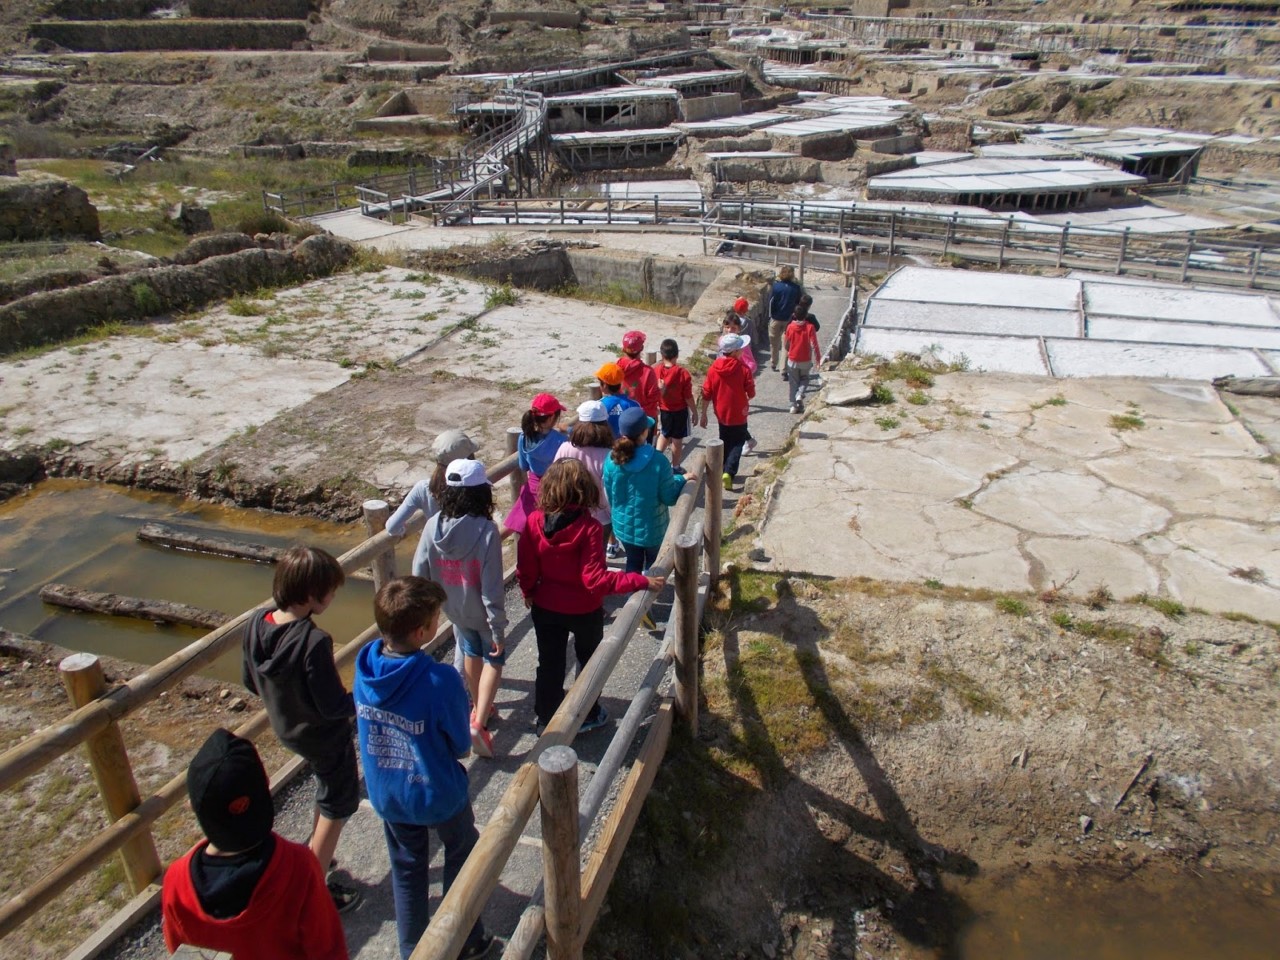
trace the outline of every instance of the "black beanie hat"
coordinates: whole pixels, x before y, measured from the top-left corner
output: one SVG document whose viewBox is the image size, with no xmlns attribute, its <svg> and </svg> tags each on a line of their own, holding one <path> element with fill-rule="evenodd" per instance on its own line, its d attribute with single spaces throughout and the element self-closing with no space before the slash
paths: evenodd
<svg viewBox="0 0 1280 960">
<path fill-rule="evenodd" d="M 273 827 L 274 810 L 267 776 L 254 745 L 222 728 L 214 731 L 195 756 L 188 769 L 187 788 L 192 808 L 204 834 L 222 852 L 237 853 L 252 849 L 266 840 Z"/>
</svg>

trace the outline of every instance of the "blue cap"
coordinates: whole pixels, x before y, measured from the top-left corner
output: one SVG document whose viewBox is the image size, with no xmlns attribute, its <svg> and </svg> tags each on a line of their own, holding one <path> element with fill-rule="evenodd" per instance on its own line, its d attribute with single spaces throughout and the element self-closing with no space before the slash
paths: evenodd
<svg viewBox="0 0 1280 960">
<path fill-rule="evenodd" d="M 619 435 L 635 440 L 647 429 L 652 428 L 655 423 L 654 419 L 648 416 L 640 406 L 627 408 L 619 417 Z"/>
</svg>

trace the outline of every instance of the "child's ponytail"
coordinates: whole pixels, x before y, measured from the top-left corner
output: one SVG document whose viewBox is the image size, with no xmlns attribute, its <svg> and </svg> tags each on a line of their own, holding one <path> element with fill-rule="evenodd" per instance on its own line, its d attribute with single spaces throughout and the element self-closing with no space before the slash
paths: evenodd
<svg viewBox="0 0 1280 960">
<path fill-rule="evenodd" d="M 629 462 L 634 458 L 637 446 L 635 441 L 628 437 L 624 436 L 618 438 L 613 444 L 611 456 L 612 461 L 619 466 L 624 465 Z"/>
</svg>

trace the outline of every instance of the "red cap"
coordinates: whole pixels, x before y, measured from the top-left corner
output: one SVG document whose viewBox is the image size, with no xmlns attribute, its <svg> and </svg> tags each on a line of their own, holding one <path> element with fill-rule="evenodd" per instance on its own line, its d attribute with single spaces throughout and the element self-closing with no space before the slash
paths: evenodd
<svg viewBox="0 0 1280 960">
<path fill-rule="evenodd" d="M 624 352 L 636 352 L 643 349 L 646 339 L 644 332 L 632 330 L 623 335 L 621 343 Z"/>
<path fill-rule="evenodd" d="M 750 305 L 748 300 L 744 297 L 741 297 L 734 301 L 733 308 L 734 312 L 740 314 L 745 314 L 748 310 Z"/>
<path fill-rule="evenodd" d="M 542 393 L 535 396 L 531 402 L 530 409 L 536 414 L 540 416 L 547 416 L 562 411 L 566 409 L 554 395 L 547 393 Z"/>
</svg>

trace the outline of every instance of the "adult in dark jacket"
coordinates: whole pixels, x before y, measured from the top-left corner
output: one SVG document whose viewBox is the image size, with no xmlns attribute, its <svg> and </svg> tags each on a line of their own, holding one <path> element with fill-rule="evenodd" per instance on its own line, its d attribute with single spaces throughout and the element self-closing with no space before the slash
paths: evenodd
<svg viewBox="0 0 1280 960">
<path fill-rule="evenodd" d="M 794 269 L 789 265 L 783 265 L 778 272 L 778 277 L 771 288 L 768 304 L 769 317 L 770 365 L 773 370 L 782 370 L 785 378 L 785 354 L 783 350 L 782 338 L 786 328 L 792 318 L 793 311 L 803 294 L 803 289 L 794 279 Z"/>
</svg>

